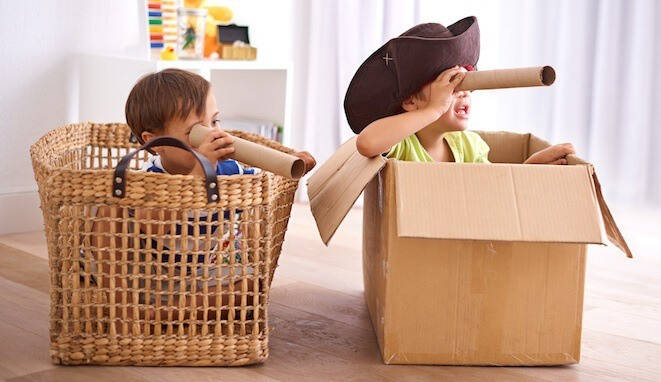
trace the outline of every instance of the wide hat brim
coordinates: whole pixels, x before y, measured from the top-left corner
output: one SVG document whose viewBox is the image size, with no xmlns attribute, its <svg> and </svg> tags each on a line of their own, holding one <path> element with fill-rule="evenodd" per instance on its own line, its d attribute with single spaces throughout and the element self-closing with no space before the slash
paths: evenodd
<svg viewBox="0 0 661 382">
<path fill-rule="evenodd" d="M 471 16 L 458 21 L 446 28 L 450 33 L 433 35 L 428 32 L 438 28 L 445 29 L 440 24 L 422 24 L 389 41 L 367 58 L 357 71 L 348 88 L 344 102 L 345 113 L 351 129 L 357 134 L 373 121 L 403 112 L 401 103 L 439 75 L 443 71 L 456 65 L 476 67 L 480 49 L 480 35 L 477 19 Z"/>
</svg>

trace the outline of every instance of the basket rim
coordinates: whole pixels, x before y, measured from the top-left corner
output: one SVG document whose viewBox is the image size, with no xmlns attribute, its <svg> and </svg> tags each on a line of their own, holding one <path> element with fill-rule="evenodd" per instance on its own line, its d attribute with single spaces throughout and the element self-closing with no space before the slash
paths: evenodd
<svg viewBox="0 0 661 382">
<path fill-rule="evenodd" d="M 51 165 L 39 155 L 38 150 L 42 147 L 48 144 L 48 138 L 55 135 L 61 131 L 64 131 L 69 128 L 82 127 L 91 129 L 96 126 L 122 126 L 128 128 L 128 124 L 120 122 L 110 122 L 106 123 L 86 121 L 87 122 L 78 122 L 61 125 L 47 132 L 30 145 L 29 152 L 31 159 L 50 171 L 60 171 L 64 172 L 71 171 L 79 172 L 92 171 L 96 172 L 110 170 L 108 169 L 94 169 L 78 170 L 66 169 L 56 166 Z M 293 153 L 295 150 L 278 142 L 254 133 L 237 130 L 225 130 L 227 133 L 240 135 L 247 137 L 254 138 L 253 142 L 263 145 L 260 141 L 267 141 L 274 146 L 273 148 L 286 153 Z M 259 174 L 223 175 L 217 175 L 224 177 L 256 177 L 268 172 L 264 171 Z M 179 176 L 195 178 L 195 175 L 171 174 L 164 174 L 172 176 Z M 140 144 L 129 143 L 124 147 L 139 148 Z M 130 169 L 128 171 L 137 172 L 139 171 Z M 119 147 L 117 146 L 106 146 L 109 147 Z M 275 177 L 280 175 L 273 174 Z"/>
</svg>

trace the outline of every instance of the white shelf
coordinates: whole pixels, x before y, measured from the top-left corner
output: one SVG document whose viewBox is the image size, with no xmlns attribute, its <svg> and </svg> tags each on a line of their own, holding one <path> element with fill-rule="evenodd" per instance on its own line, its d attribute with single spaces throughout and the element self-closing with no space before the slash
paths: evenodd
<svg viewBox="0 0 661 382">
<path fill-rule="evenodd" d="M 271 121 L 284 127 L 283 136 L 283 143 L 290 147 L 291 139 L 291 95 L 293 74 L 291 63 L 284 62 L 224 60 L 176 60 L 172 61 L 139 59 L 113 56 L 81 55 L 80 100 L 79 119 L 84 121 L 107 122 L 124 121 L 124 105 L 131 88 L 142 75 L 169 68 L 177 68 L 195 72 L 210 81 L 222 115 L 228 118 L 244 118 Z"/>
<path fill-rule="evenodd" d="M 290 64 L 286 63 L 270 62 L 255 60 L 251 61 L 243 60 L 175 60 L 171 61 L 160 60 L 155 61 L 157 70 L 161 70 L 169 68 L 176 68 L 186 70 L 287 70 L 290 68 Z"/>
</svg>

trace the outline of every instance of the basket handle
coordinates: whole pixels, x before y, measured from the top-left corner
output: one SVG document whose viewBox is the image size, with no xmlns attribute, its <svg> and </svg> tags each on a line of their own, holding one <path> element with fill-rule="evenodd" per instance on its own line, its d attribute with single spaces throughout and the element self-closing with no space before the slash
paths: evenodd
<svg viewBox="0 0 661 382">
<path fill-rule="evenodd" d="M 192 153 L 201 165 L 204 171 L 205 177 L 205 186 L 207 194 L 207 201 L 210 203 L 217 202 L 219 199 L 217 183 L 217 175 L 215 170 L 207 158 L 192 149 L 182 141 L 176 138 L 167 136 L 162 136 L 151 140 L 137 149 L 129 153 L 122 158 L 117 165 L 114 172 L 112 196 L 119 198 L 123 198 L 127 192 L 125 191 L 126 183 L 125 178 L 127 169 L 131 160 L 139 151 L 159 146 L 168 146 L 180 148 L 188 152 Z"/>
</svg>

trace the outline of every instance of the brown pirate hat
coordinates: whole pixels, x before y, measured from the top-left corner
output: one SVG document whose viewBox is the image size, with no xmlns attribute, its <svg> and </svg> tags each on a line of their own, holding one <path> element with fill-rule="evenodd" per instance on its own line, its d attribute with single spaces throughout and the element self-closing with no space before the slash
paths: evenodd
<svg viewBox="0 0 661 382">
<path fill-rule="evenodd" d="M 440 24 L 434 23 L 420 24 L 408 30 L 398 37 L 390 40 L 375 52 L 359 67 L 348 88 L 344 102 L 345 113 L 350 127 L 355 133 L 359 133 L 372 122 L 378 119 L 403 112 L 401 104 L 405 99 L 416 92 L 423 86 L 431 81 L 443 71 L 456 65 L 463 66 L 476 66 L 479 56 L 480 47 L 479 29 L 477 20 L 473 15 L 458 21 L 446 28 Z"/>
</svg>

